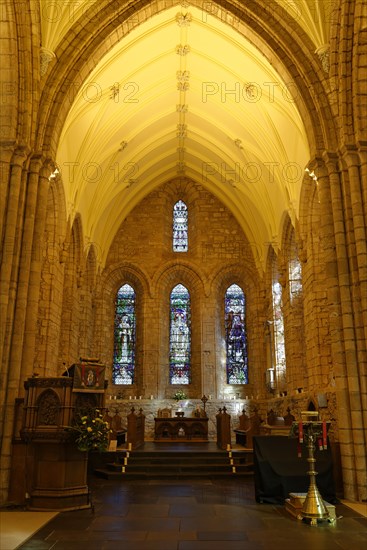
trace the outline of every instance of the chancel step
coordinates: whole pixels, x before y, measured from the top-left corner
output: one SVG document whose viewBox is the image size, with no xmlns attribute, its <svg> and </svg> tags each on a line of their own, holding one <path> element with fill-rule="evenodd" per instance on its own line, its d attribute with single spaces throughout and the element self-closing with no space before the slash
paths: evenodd
<svg viewBox="0 0 367 550">
<path fill-rule="evenodd" d="M 98 467 L 93 468 L 93 474 L 107 479 L 120 478 L 146 478 L 201 477 L 247 476 L 253 474 L 253 455 L 251 449 L 224 451 L 219 449 L 215 450 L 209 450 L 205 449 L 195 450 L 195 445 L 187 448 L 178 450 L 173 447 L 168 450 L 162 450 L 152 449 L 150 444 L 145 443 L 144 448 L 133 451 L 119 450 L 115 453 L 105 453 Z M 109 462 L 109 458 L 115 459 Z"/>
</svg>

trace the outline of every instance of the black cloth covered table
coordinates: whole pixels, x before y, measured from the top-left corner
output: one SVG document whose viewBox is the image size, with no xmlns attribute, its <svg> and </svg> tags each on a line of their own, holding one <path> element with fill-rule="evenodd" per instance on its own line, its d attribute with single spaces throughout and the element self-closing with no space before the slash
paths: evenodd
<svg viewBox="0 0 367 550">
<path fill-rule="evenodd" d="M 264 503 L 283 503 L 291 492 L 300 493 L 307 493 L 310 481 L 308 473 L 309 469 L 307 444 L 302 444 L 302 458 L 297 457 L 297 438 L 281 436 L 257 436 L 253 437 L 254 459 L 255 497 L 257 502 Z M 316 484 L 323 499 L 330 503 L 334 503 L 337 501 L 335 493 L 330 445 L 323 451 L 316 450 L 315 454 L 316 462 Z"/>
</svg>

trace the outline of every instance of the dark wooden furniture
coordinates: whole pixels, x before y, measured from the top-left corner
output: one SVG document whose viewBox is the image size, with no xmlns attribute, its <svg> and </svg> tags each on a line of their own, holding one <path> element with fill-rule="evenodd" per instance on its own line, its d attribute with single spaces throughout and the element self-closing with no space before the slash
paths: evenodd
<svg viewBox="0 0 367 550">
<path fill-rule="evenodd" d="M 175 442 L 182 441 L 199 442 L 208 440 L 208 417 L 173 417 L 169 418 L 159 417 L 155 419 L 155 441 Z"/>
<path fill-rule="evenodd" d="M 257 413 L 257 411 L 249 418 L 243 410 L 243 414 L 239 416 L 239 426 L 236 428 L 234 430 L 236 438 L 236 443 L 243 446 L 247 448 L 253 448 L 253 437 L 260 434 L 260 426 L 262 422 L 261 418 Z"/>
<path fill-rule="evenodd" d="M 30 510 L 71 510 L 90 507 L 89 490 L 87 483 L 87 470 L 88 454 L 78 450 L 71 432 L 64 428 L 72 425 L 75 414 L 86 414 L 97 409 L 104 410 L 104 387 L 99 392 L 75 390 L 73 378 L 68 376 L 46 378 L 35 376 L 24 381 L 25 395 L 24 402 L 16 404 L 16 430 L 13 437 L 13 446 L 16 459 L 12 467 L 10 485 L 10 494 L 12 499 L 27 506 Z"/>
<path fill-rule="evenodd" d="M 226 407 L 223 407 L 223 409 L 219 409 L 219 413 L 216 415 L 217 431 L 217 446 L 222 449 L 226 450 L 231 444 L 231 434 L 230 421 L 231 417 L 226 411 Z"/>
<path fill-rule="evenodd" d="M 130 448 L 131 445 L 131 449 L 135 449 L 143 445 L 145 438 L 145 416 L 140 407 L 138 415 L 135 412 L 134 406 L 131 409 L 131 413 L 127 415 L 127 443 Z"/>
<path fill-rule="evenodd" d="M 255 495 L 256 501 L 262 503 L 283 503 L 291 492 L 300 493 L 307 493 L 309 485 L 307 451 L 303 449 L 301 458 L 298 457 L 297 438 L 290 438 L 279 435 L 267 435 L 253 437 Z M 327 502 L 334 503 L 336 498 L 333 474 L 332 452 L 329 444 L 327 449 L 322 451 L 316 450 L 315 454 L 317 475 L 317 484 L 322 496 Z"/>
</svg>

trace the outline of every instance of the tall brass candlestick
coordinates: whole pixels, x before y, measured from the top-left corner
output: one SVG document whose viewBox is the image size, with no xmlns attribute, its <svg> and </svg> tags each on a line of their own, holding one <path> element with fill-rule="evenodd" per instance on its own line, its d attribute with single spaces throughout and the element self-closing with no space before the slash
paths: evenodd
<svg viewBox="0 0 367 550">
<path fill-rule="evenodd" d="M 317 473 L 315 469 L 316 460 L 314 455 L 315 453 L 315 448 L 316 438 L 321 435 L 320 429 L 322 422 L 311 422 L 304 424 L 304 431 L 307 442 L 308 456 L 307 460 L 309 464 L 309 471 L 307 472 L 310 477 L 310 483 L 305 501 L 302 508 L 301 513 L 302 518 L 306 518 L 311 520 L 311 525 L 317 524 L 317 519 L 327 519 L 329 515 L 322 498 L 317 487 L 316 478 Z"/>
<path fill-rule="evenodd" d="M 315 469 L 316 460 L 315 455 L 315 447 L 317 439 L 326 436 L 323 432 L 324 425 L 330 426 L 330 422 L 324 423 L 317 420 L 307 420 L 298 425 L 297 421 L 293 423 L 293 434 L 300 436 L 300 429 L 307 445 L 309 469 L 307 473 L 311 479 L 306 497 L 299 515 L 299 519 L 309 519 L 311 525 L 317 525 L 317 520 L 329 519 L 329 513 L 319 492 L 316 482 L 317 471 Z M 300 413 L 304 416 L 311 417 L 311 414 L 318 416 L 318 413 Z"/>
</svg>

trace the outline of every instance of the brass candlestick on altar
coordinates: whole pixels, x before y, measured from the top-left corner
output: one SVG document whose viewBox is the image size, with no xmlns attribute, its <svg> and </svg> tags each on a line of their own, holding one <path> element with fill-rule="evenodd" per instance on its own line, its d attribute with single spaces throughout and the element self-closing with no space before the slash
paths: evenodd
<svg viewBox="0 0 367 550">
<path fill-rule="evenodd" d="M 301 412 L 303 420 L 301 423 L 293 422 L 293 433 L 298 436 L 300 443 L 306 442 L 308 451 L 308 456 L 307 460 L 309 464 L 309 471 L 307 472 L 310 478 L 310 482 L 307 494 L 301 510 L 298 519 L 303 519 L 310 520 L 310 525 L 317 525 L 317 520 L 330 520 L 329 513 L 319 492 L 316 482 L 316 477 L 317 473 L 315 469 L 316 460 L 315 455 L 315 449 L 316 443 L 319 439 L 322 448 L 327 448 L 327 431 L 331 422 L 323 422 L 318 420 L 318 412 Z"/>
</svg>

